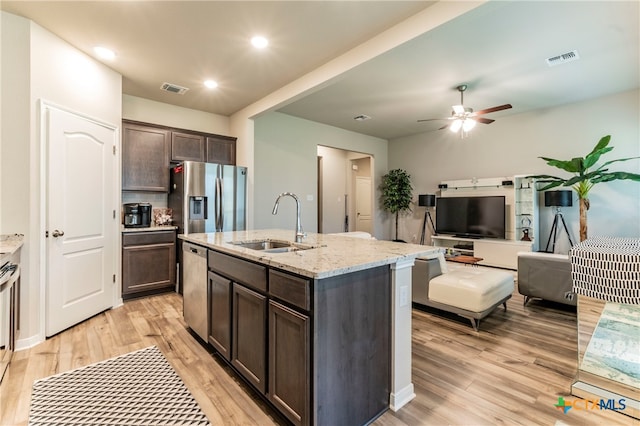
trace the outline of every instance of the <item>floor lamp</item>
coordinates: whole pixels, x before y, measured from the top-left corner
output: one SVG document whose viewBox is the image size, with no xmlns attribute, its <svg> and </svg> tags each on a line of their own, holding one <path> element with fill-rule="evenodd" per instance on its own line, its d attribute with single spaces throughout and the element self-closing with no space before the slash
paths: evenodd
<svg viewBox="0 0 640 426">
<path fill-rule="evenodd" d="M 432 228 L 435 236 L 435 227 L 432 218 L 430 214 L 429 208 L 435 207 L 436 203 L 436 196 L 432 194 L 425 194 L 423 195 L 419 195 L 418 205 L 425 208 L 425 213 L 422 228 L 420 243 L 422 246 L 424 243 L 426 226 L 428 218 Z"/>
<path fill-rule="evenodd" d="M 562 214 L 560 207 L 572 207 L 572 190 L 559 190 L 557 191 L 549 191 L 545 192 L 545 207 L 556 207 L 556 211 L 554 219 L 545 250 L 545 252 L 548 252 L 549 244 L 553 235 L 553 241 L 551 254 L 555 252 L 555 244 L 556 242 L 559 223 L 561 221 L 564 229 L 568 237 L 571 247 L 573 247 L 573 243 L 570 236 L 568 229 Z"/>
</svg>

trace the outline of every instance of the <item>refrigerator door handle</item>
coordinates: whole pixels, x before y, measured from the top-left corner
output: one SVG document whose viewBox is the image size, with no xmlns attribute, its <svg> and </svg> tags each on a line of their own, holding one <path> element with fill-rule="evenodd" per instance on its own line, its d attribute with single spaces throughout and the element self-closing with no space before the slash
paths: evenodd
<svg viewBox="0 0 640 426">
<path fill-rule="evenodd" d="M 223 225 L 223 218 L 222 211 L 223 213 L 222 204 L 222 180 L 218 177 L 216 177 L 216 204 L 215 209 L 216 219 L 215 217 L 216 223 L 216 231 L 222 231 Z"/>
</svg>

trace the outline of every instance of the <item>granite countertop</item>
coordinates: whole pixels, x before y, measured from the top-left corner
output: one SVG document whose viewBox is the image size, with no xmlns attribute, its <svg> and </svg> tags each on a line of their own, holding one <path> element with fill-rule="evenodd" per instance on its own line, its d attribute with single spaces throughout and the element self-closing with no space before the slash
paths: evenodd
<svg viewBox="0 0 640 426">
<path fill-rule="evenodd" d="M 121 225 L 121 233 L 147 232 L 160 231 L 172 230 L 176 230 L 178 226 L 172 225 L 157 225 L 159 226 L 154 225 L 147 227 L 126 227 L 123 225 Z"/>
<path fill-rule="evenodd" d="M 22 247 L 24 238 L 23 234 L 10 234 L 8 235 L 0 235 L 0 255 L 11 254 L 15 253 L 17 251 Z"/>
<path fill-rule="evenodd" d="M 294 230 L 273 229 L 275 230 L 259 230 L 213 233 L 179 234 L 181 239 L 226 253 L 309 277 L 320 279 L 391 264 L 420 257 L 427 258 L 436 256 L 441 250 L 436 247 L 360 238 L 349 236 L 310 233 L 300 245 L 315 247 L 311 249 L 280 253 L 267 253 L 238 246 L 229 242 L 261 240 L 265 239 L 294 242 Z"/>
</svg>

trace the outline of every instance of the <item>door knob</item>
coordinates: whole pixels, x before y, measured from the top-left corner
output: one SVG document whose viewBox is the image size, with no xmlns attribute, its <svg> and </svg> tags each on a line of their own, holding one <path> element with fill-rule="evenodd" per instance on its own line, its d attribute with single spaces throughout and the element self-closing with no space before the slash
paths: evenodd
<svg viewBox="0 0 640 426">
<path fill-rule="evenodd" d="M 57 238 L 58 237 L 64 236 L 64 231 L 62 231 L 54 230 L 52 234 L 52 236 Z"/>
</svg>

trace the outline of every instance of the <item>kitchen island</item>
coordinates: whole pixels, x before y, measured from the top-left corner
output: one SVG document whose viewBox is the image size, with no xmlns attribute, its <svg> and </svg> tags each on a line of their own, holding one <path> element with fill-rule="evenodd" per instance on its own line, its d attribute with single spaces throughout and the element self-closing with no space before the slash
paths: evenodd
<svg viewBox="0 0 640 426">
<path fill-rule="evenodd" d="M 439 248 L 326 234 L 310 234 L 300 243 L 294 243 L 295 233 L 285 230 L 254 230 L 219 233 L 179 235 L 183 240 L 208 249 L 207 304 L 208 330 L 206 339 L 235 370 L 294 424 L 366 424 L 388 409 L 398 410 L 415 396 L 411 379 L 411 268 L 416 257 L 435 257 Z"/>
</svg>

